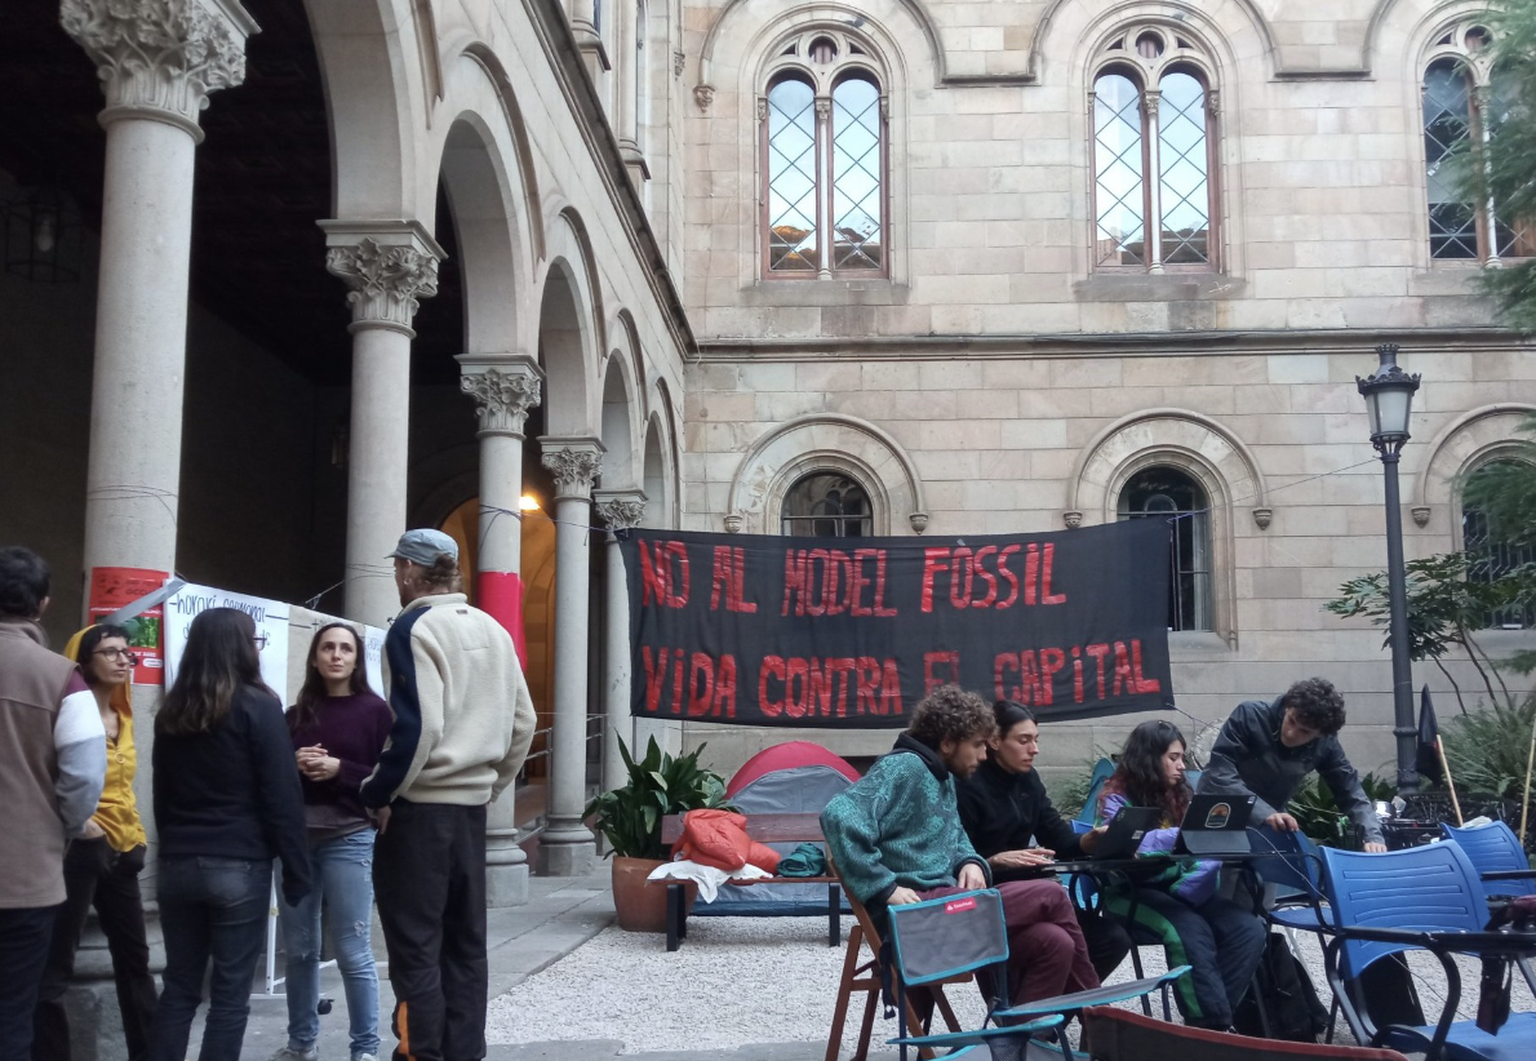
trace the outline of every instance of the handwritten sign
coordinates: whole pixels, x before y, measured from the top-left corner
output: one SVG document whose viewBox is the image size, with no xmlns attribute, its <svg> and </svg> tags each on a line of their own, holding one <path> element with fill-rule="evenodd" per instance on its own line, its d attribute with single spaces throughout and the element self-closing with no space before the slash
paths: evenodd
<svg viewBox="0 0 1536 1061">
<path fill-rule="evenodd" d="M 287 688 L 289 639 L 289 605 L 284 602 L 240 594 L 205 586 L 189 584 L 165 601 L 163 622 L 166 681 L 167 688 L 174 683 L 185 647 L 188 629 L 196 616 L 209 608 L 220 607 L 234 608 L 249 614 L 255 623 L 257 636 L 267 638 L 259 654 L 263 681 L 281 698 Z"/>
</svg>

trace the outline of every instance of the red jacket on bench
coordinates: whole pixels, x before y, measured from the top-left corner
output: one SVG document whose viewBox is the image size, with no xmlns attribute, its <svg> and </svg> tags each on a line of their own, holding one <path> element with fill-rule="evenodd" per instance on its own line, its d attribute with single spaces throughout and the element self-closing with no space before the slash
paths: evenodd
<svg viewBox="0 0 1536 1061">
<path fill-rule="evenodd" d="M 672 846 L 672 858 L 684 858 L 729 872 L 736 872 L 749 863 L 771 873 L 776 871 L 781 855 L 771 848 L 750 839 L 747 833 L 745 817 L 738 813 L 720 809 L 699 809 L 686 812 L 683 819 L 683 834 Z"/>
</svg>

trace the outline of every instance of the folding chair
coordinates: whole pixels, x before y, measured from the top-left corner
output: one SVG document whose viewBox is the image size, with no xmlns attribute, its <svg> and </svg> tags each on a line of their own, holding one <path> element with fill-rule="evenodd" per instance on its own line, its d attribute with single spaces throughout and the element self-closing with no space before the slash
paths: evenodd
<svg viewBox="0 0 1536 1061">
<path fill-rule="evenodd" d="M 838 1061 L 850 1003 L 856 994 L 864 994 L 864 1004 L 859 1037 L 852 1061 L 866 1061 L 882 983 L 880 959 L 883 941 L 867 910 L 844 885 L 843 892 L 855 918 L 855 923 L 849 933 L 835 1007 L 824 1061 Z M 960 1031 L 960 1024 L 943 990 L 946 984 L 966 983 L 973 979 L 969 972 L 949 978 L 931 982 L 927 986 L 933 1009 L 939 1013 L 950 1031 Z M 905 1019 L 912 1028 L 926 1028 L 932 1013 L 924 1014 L 908 1000 L 903 1000 Z M 927 1059 L 935 1056 L 932 1048 L 920 1051 L 920 1057 Z M 861 952 L 866 945 L 871 956 L 864 961 Z"/>
<path fill-rule="evenodd" d="M 1001 893 L 996 888 L 955 893 L 939 898 L 889 907 L 893 986 L 899 1003 L 904 1003 L 907 990 L 966 973 L 974 973 L 988 1000 L 988 1011 L 979 1028 L 935 1034 L 908 1035 L 905 1004 L 898 1004 L 901 1034 L 889 1042 L 900 1047 L 904 1061 L 908 1046 L 942 1048 L 953 1058 L 984 1046 L 993 1058 L 1022 1058 L 1033 1035 L 1056 1028 L 1084 1008 L 1131 999 L 1165 987 L 1189 971 L 1185 965 L 1158 977 L 1043 999 L 1017 1006 L 1006 1005 L 1009 947 Z M 1074 1056 L 1065 1034 L 1057 1035 L 1057 1047 L 1068 1061 Z"/>
<path fill-rule="evenodd" d="M 1441 822 L 1441 831 L 1446 838 L 1459 844 L 1481 877 L 1485 897 L 1492 899 L 1536 894 L 1536 875 L 1518 838 L 1506 823 L 1496 821 L 1480 827 L 1457 827 Z M 1495 879 L 1488 879 L 1489 874 L 1498 874 Z"/>
<path fill-rule="evenodd" d="M 1246 1061 L 1299 1061 L 1303 1059 L 1337 1059 L 1343 1061 L 1409 1061 L 1401 1052 L 1380 1048 L 1326 1045 L 1255 1038 L 1159 1021 L 1122 1009 L 1097 1007 L 1083 1011 L 1083 1049 L 1092 1061 L 1230 1061 L 1238 1057 Z"/>
<path fill-rule="evenodd" d="M 1472 1021 L 1455 1021 L 1461 994 L 1460 972 L 1451 955 L 1460 953 L 1514 957 L 1534 991 L 1536 982 L 1525 959 L 1536 947 L 1525 939 L 1483 931 L 1489 915 L 1480 878 L 1462 848 L 1456 843 L 1436 843 L 1377 855 L 1323 848 L 1324 886 L 1336 923 L 1326 954 L 1328 980 L 1358 1041 L 1411 1052 L 1425 1052 L 1425 1061 L 1512 1061 L 1536 1058 L 1536 1013 L 1513 1013 L 1495 1037 L 1481 1030 Z M 1439 1020 L 1435 1025 L 1375 1027 L 1344 989 L 1344 978 L 1357 976 L 1373 962 L 1388 955 L 1415 949 L 1429 950 L 1440 962 L 1447 976 L 1447 998 Z"/>
</svg>

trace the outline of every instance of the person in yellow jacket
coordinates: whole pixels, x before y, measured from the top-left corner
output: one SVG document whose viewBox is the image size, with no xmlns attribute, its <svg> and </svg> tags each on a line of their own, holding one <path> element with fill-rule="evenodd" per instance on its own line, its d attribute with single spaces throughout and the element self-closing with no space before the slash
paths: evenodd
<svg viewBox="0 0 1536 1061">
<path fill-rule="evenodd" d="M 58 910 L 34 1022 L 33 1061 L 68 1061 L 72 1057 L 68 1019 L 63 1004 L 89 908 L 95 908 L 110 951 L 121 1017 L 130 1061 L 140 1061 L 148 1055 L 148 1036 L 157 1001 L 155 980 L 150 972 L 144 913 L 138 877 L 145 864 L 146 836 L 133 793 L 136 762 L 131 704 L 131 675 L 135 660 L 128 644 L 128 631 L 116 625 L 93 625 L 72 636 L 63 654 L 77 662 L 87 685 L 95 697 L 106 735 L 107 765 L 105 786 L 94 813 L 67 848 L 64 864 L 66 900 Z"/>
</svg>

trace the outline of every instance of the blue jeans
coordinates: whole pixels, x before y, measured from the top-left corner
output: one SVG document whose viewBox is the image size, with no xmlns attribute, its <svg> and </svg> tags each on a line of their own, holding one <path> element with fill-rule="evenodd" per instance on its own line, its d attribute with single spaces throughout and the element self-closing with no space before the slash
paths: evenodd
<svg viewBox="0 0 1536 1061">
<path fill-rule="evenodd" d="M 378 981 L 371 941 L 373 902 L 372 867 L 375 830 L 366 829 L 310 847 L 311 874 L 318 886 L 296 907 L 278 904 L 286 957 L 286 995 L 289 1015 L 288 1034 L 290 1049 L 307 1050 L 315 1046 L 319 1035 L 319 968 L 322 939 L 322 901 L 328 911 L 337 963 L 343 979 L 349 1018 L 351 1055 L 377 1054 L 380 1046 Z"/>
<path fill-rule="evenodd" d="M 239 1061 L 256 964 L 264 946 L 272 863 L 208 856 L 162 857 L 159 866 L 159 902 L 166 954 L 164 984 L 151 1035 L 150 1061 L 184 1061 L 191 1024 L 202 997 L 203 979 L 211 960 L 210 997 L 199 1061 Z"/>
</svg>

